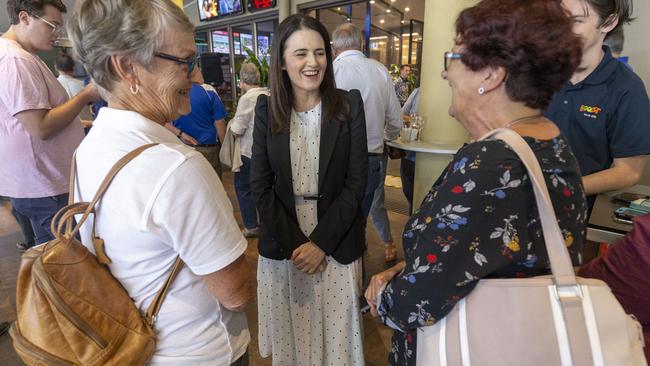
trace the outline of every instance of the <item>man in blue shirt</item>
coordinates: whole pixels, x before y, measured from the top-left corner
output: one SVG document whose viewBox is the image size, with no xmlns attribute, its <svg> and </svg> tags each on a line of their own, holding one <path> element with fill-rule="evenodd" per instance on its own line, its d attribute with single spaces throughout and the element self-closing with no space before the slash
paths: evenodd
<svg viewBox="0 0 650 366">
<path fill-rule="evenodd" d="M 226 110 L 215 89 L 211 86 L 207 84 L 198 85 L 194 84 L 190 92 L 191 113 L 187 115 L 182 116 L 171 124 L 167 123 L 166 127 L 185 143 L 194 147 L 205 156 L 220 177 L 222 173 L 219 157 L 220 146 L 225 136 L 226 130 L 226 124 L 224 119 L 227 114 Z"/>
<path fill-rule="evenodd" d="M 640 179 L 645 165 L 646 155 L 650 153 L 650 103 L 642 81 L 633 71 L 612 57 L 608 47 L 602 47 L 605 35 L 630 21 L 631 0 L 562 0 L 574 20 L 574 32 L 581 36 L 583 52 L 582 61 L 569 82 L 555 97 L 544 115 L 556 123 L 569 142 L 581 169 L 585 191 L 588 196 L 590 210 L 597 194 L 626 188 L 635 185 Z"/>
</svg>

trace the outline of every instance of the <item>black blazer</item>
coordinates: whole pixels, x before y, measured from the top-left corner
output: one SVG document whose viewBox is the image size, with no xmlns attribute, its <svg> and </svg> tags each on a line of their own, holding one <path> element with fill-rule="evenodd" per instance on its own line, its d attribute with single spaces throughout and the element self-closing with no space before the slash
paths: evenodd
<svg viewBox="0 0 650 366">
<path fill-rule="evenodd" d="M 275 134 L 271 132 L 270 112 L 267 95 L 260 95 L 257 100 L 253 138 L 250 180 L 251 191 L 256 202 L 261 221 L 261 230 L 258 244 L 260 256 L 278 260 L 289 259 L 297 247 L 310 240 L 340 263 L 349 264 L 361 256 L 365 249 L 365 228 L 361 205 L 367 182 L 367 143 L 365 117 L 362 98 L 358 90 L 338 91 L 345 94 L 350 107 L 348 117 L 343 123 L 334 120 L 322 121 L 321 126 L 317 214 L 319 222 L 308 239 L 299 227 L 296 215 L 292 179 L 289 139 L 289 130 Z"/>
</svg>

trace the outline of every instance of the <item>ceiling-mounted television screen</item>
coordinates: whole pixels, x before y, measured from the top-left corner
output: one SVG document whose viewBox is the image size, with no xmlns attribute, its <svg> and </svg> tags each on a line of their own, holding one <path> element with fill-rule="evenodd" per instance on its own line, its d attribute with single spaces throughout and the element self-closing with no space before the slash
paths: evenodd
<svg viewBox="0 0 650 366">
<path fill-rule="evenodd" d="M 248 0 L 248 2 L 247 7 L 249 11 L 254 11 L 272 8 L 276 6 L 276 1 L 274 0 Z"/>
<path fill-rule="evenodd" d="M 199 18 L 201 21 L 205 21 L 217 18 L 220 14 L 218 8 L 218 0 L 197 0 L 196 2 L 198 7 L 199 13 Z"/>
<path fill-rule="evenodd" d="M 227 31 L 212 31 L 213 52 L 218 53 L 230 54 L 229 36 Z"/>
<path fill-rule="evenodd" d="M 220 16 L 223 16 L 243 13 L 243 7 L 240 0 L 219 0 L 219 8 Z"/>
<path fill-rule="evenodd" d="M 199 19 L 202 21 L 206 21 L 215 19 L 219 17 L 243 13 L 243 8 L 241 4 L 241 0 L 197 0 L 197 4 L 199 12 Z"/>
</svg>

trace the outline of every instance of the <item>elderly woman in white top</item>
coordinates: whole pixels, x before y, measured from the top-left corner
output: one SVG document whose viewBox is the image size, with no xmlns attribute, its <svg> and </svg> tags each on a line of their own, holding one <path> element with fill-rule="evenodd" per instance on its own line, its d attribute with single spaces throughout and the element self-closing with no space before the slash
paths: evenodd
<svg viewBox="0 0 650 366">
<path fill-rule="evenodd" d="M 108 102 L 108 107 L 101 109 L 92 129 L 77 150 L 77 180 L 76 201 L 88 201 L 95 194 L 101 181 L 116 161 L 130 151 L 146 144 L 157 143 L 129 163 L 113 180 L 98 208 L 95 232 L 104 239 L 106 252 L 112 261 L 108 268 L 125 288 L 140 310 L 146 309 L 164 282 L 178 255 L 186 264 L 172 284 L 156 321 L 158 344 L 150 365 L 246 365 L 249 335 L 244 308 L 254 297 L 255 287 L 251 271 L 243 255 L 248 243 L 237 228 L 232 208 L 221 183 L 208 161 L 198 152 L 180 142 L 164 125 L 190 112 L 189 92 L 192 84 L 200 82 L 193 26 L 181 9 L 170 0 L 77 0 L 75 12 L 68 22 L 68 32 L 77 55 Z M 89 223 L 82 230 L 82 242 L 93 252 Z"/>
<path fill-rule="evenodd" d="M 255 203 L 251 194 L 249 182 L 250 181 L 251 153 L 253 141 L 253 135 L 256 102 L 259 95 L 269 95 L 268 87 L 260 87 L 260 72 L 254 64 L 250 63 L 245 63 L 241 66 L 240 75 L 240 87 L 244 93 L 239 100 L 235 115 L 230 122 L 230 129 L 240 140 L 240 145 L 242 165 L 239 171 L 235 173 L 235 188 L 244 226 L 243 233 L 245 237 L 255 237 L 259 235 L 258 220 Z"/>
</svg>

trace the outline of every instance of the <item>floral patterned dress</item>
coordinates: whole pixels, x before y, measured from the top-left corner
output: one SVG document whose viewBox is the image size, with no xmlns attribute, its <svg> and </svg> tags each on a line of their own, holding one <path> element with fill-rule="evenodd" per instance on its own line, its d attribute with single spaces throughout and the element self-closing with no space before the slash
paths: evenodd
<svg viewBox="0 0 650 366">
<path fill-rule="evenodd" d="M 506 143 L 499 140 L 476 142 L 463 147 L 423 201 L 422 205 L 409 220 L 403 232 L 403 238 L 406 268 L 391 280 L 381 296 L 378 311 L 384 323 L 396 329 L 389 358 L 391 365 L 416 365 L 416 328 L 431 325 L 444 317 L 458 301 L 469 294 L 480 279 L 490 277 L 523 277 L 548 274 L 550 270 L 532 187 L 524 166 Z M 587 209 L 581 177 L 574 157 L 563 136 L 550 140 L 541 140 L 525 137 L 540 163 L 564 238 L 574 264 L 580 264 L 579 256 L 584 240 Z"/>
</svg>

